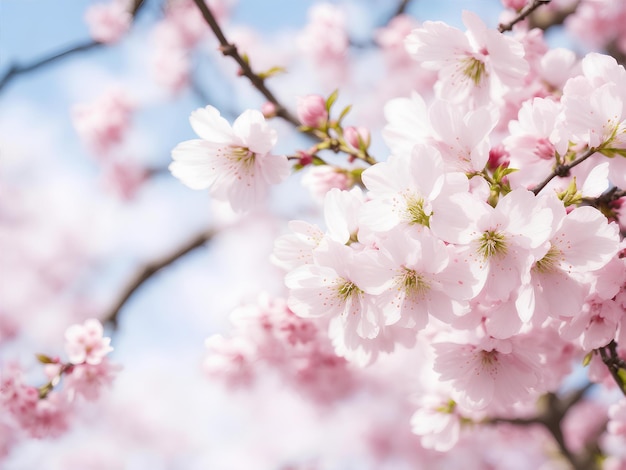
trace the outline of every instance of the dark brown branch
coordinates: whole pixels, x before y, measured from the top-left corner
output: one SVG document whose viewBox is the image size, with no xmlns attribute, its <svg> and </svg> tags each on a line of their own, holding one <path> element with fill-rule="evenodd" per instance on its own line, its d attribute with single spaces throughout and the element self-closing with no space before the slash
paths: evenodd
<svg viewBox="0 0 626 470">
<path fill-rule="evenodd" d="M 87 42 L 70 47 L 63 51 L 41 59 L 32 62 L 24 65 L 14 64 L 11 66 L 0 80 L 0 90 L 1 92 L 8 83 L 18 76 L 38 69 L 64 58 L 78 53 L 90 50 L 103 46 L 104 44 L 92 40 Z"/>
<path fill-rule="evenodd" d="M 265 80 L 253 71 L 248 62 L 239 53 L 235 44 L 229 43 L 217 21 L 211 11 L 203 0 L 193 0 L 201 12 L 206 22 L 207 22 L 220 44 L 220 50 L 224 56 L 230 56 L 239 65 L 241 75 L 245 76 L 258 91 L 271 103 L 275 106 L 276 111 L 276 115 L 296 126 L 300 125 L 298 119 L 287 110 L 278 100 L 265 84 Z"/>
<path fill-rule="evenodd" d="M 118 325 L 118 319 L 120 312 L 126 303 L 141 286 L 155 274 L 162 269 L 172 264 L 194 250 L 206 244 L 215 235 L 210 230 L 196 235 L 178 247 L 170 253 L 140 268 L 129 280 L 109 309 L 102 315 L 101 320 L 104 323 L 109 323 L 116 329 Z"/>
<path fill-rule="evenodd" d="M 412 0 L 401 0 L 401 1 L 396 9 L 394 14 L 392 18 L 401 15 L 405 13 L 411 1 Z"/>
<path fill-rule="evenodd" d="M 573 161 L 568 164 L 561 164 L 557 165 L 553 172 L 534 188 L 532 192 L 536 195 L 554 178 L 557 176 L 564 177 L 568 175 L 570 170 L 581 163 L 594 154 L 598 151 L 596 148 L 589 148 L 583 155 L 577 159 Z"/>
<path fill-rule="evenodd" d="M 603 362 L 607 367 L 611 375 L 623 394 L 626 396 L 626 361 L 619 357 L 617 350 L 617 344 L 613 339 L 608 345 L 598 349 Z"/>
<path fill-rule="evenodd" d="M 514 25 L 522 21 L 532 13 L 538 8 L 551 2 L 551 0 L 534 0 L 530 2 L 518 12 L 518 15 L 511 21 L 507 23 L 503 23 L 498 26 L 498 30 L 502 33 L 506 31 L 511 31 Z"/>
<path fill-rule="evenodd" d="M 528 17 L 529 25 L 528 23 L 529 29 L 538 28 L 545 31 L 553 26 L 555 26 L 563 24 L 568 16 L 572 15 L 576 10 L 580 2 L 578 1 L 566 7 L 554 10 L 554 9 L 545 10 L 547 9 L 536 11 Z"/>
<path fill-rule="evenodd" d="M 595 462 L 593 453 L 586 452 L 585 455 L 574 455 L 567 446 L 562 430 L 562 422 L 566 415 L 573 406 L 581 400 L 589 389 L 596 384 L 588 383 L 585 386 L 562 398 L 553 393 L 549 393 L 544 396 L 545 401 L 544 410 L 536 416 L 528 418 L 493 418 L 488 421 L 488 424 L 496 424 L 505 423 L 520 426 L 541 425 L 551 434 L 564 458 L 568 461 L 574 470 L 592 470 L 597 468 Z"/>
<path fill-rule="evenodd" d="M 62 59 L 78 53 L 95 49 L 105 45 L 104 44 L 93 40 L 86 40 L 85 42 L 72 46 L 62 51 L 24 65 L 14 64 L 10 66 L 0 80 L 0 92 L 15 78 L 20 75 L 28 73 L 56 62 Z M 130 12 L 134 18 L 144 4 L 144 0 L 135 0 Z"/>
</svg>

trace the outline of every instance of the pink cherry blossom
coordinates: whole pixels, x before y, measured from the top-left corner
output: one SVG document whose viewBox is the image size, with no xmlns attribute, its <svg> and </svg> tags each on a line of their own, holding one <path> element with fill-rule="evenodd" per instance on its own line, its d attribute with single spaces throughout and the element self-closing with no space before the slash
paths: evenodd
<svg viewBox="0 0 626 470">
<path fill-rule="evenodd" d="M 105 156 L 115 146 L 121 143 L 125 137 L 130 127 L 134 105 L 126 93 L 118 89 L 114 89 L 105 93 L 93 102 L 77 104 L 72 110 L 72 120 L 77 132 L 86 145 L 99 156 Z"/>
<path fill-rule="evenodd" d="M 314 199 L 320 202 L 324 201 L 326 195 L 331 189 L 336 188 L 343 190 L 349 189 L 353 183 L 351 178 L 346 170 L 329 165 L 319 165 L 315 166 L 310 166 L 303 176 L 301 181 L 303 186 L 308 189 Z"/>
<path fill-rule="evenodd" d="M 596 209 L 589 207 L 580 207 L 566 214 L 561 202 L 554 200 L 552 207 L 554 218 L 554 231 L 549 241 L 550 247 L 543 257 L 535 262 L 531 270 L 531 282 L 524 288 L 524 292 L 533 298 L 527 302 L 535 305 L 535 309 L 556 318 L 578 315 L 591 288 L 591 279 L 581 274 L 598 270 L 607 265 L 618 252 L 619 244 L 618 227 L 614 224 L 608 224 L 606 218 Z M 568 291 L 567 297 L 562 295 L 562 291 Z"/>
<path fill-rule="evenodd" d="M 74 364 L 85 364 L 95 365 L 100 364 L 108 353 L 114 349 L 110 346 L 110 338 L 103 336 L 104 331 L 101 323 L 95 319 L 88 319 L 81 325 L 72 325 L 66 331 L 65 336 L 66 340 L 65 349 L 71 363 Z"/>
<path fill-rule="evenodd" d="M 81 396 L 90 401 L 94 401 L 98 399 L 104 387 L 111 385 L 117 373 L 121 368 L 119 365 L 113 364 L 105 357 L 99 364 L 91 364 L 87 363 L 75 365 L 64 377 L 64 389 L 70 400 L 77 396 Z"/>
<path fill-rule="evenodd" d="M 515 39 L 488 28 L 474 13 L 463 11 L 463 22 L 468 29 L 465 33 L 442 22 L 425 21 L 421 28 L 413 31 L 406 39 L 406 47 L 413 57 L 425 67 L 439 71 L 439 80 L 437 90 L 440 97 L 457 103 L 467 99 L 473 100 L 478 105 L 485 104 L 491 99 L 500 100 L 505 88 L 519 85 L 530 68 L 525 60 L 523 46 Z"/>
<path fill-rule="evenodd" d="M 315 252 L 318 264 L 304 265 L 288 273 L 284 281 L 291 292 L 288 301 L 289 308 L 298 315 L 306 318 L 323 317 L 341 317 L 345 335 L 357 335 L 363 338 L 373 338 L 379 335 L 381 326 L 386 324 L 382 314 L 375 305 L 373 294 L 378 289 L 371 284 L 376 282 L 372 276 L 372 272 L 377 266 L 372 252 L 356 252 L 351 248 L 328 239 Z"/>
<path fill-rule="evenodd" d="M 440 375 L 442 381 L 450 381 L 453 388 L 453 398 L 464 408 L 475 410 L 483 409 L 489 406 L 505 407 L 510 406 L 516 402 L 531 399 L 535 394 L 535 388 L 539 383 L 541 364 L 541 357 L 538 351 L 528 348 L 514 340 L 498 340 L 485 338 L 475 344 L 439 343 L 433 345 L 436 354 L 435 369 Z"/>
<path fill-rule="evenodd" d="M 447 194 L 455 192 L 467 191 L 467 179 L 464 174 L 444 173 L 444 162 L 437 150 L 427 146 L 415 146 L 410 156 L 392 156 L 388 161 L 379 163 L 365 170 L 362 174 L 362 181 L 368 189 L 371 200 L 367 202 L 361 216 L 361 223 L 376 231 L 387 231 L 398 225 L 419 227 L 423 226 L 428 227 L 433 203 L 442 193 Z"/>
<path fill-rule="evenodd" d="M 473 260 L 483 269 L 486 277 L 485 294 L 492 301 L 503 301 L 512 300 L 511 295 L 517 292 L 521 285 L 528 282 L 530 269 L 533 263 L 544 256 L 548 249 L 547 242 L 551 234 L 553 217 L 551 210 L 542 205 L 542 200 L 529 191 L 517 188 L 501 198 L 495 208 L 464 193 L 456 193 L 447 198 L 438 199 L 431 222 L 431 228 L 436 235 L 447 242 L 471 246 Z M 521 319 L 526 321 L 531 317 L 534 310 L 532 303 L 516 303 L 517 309 Z"/>
<path fill-rule="evenodd" d="M 342 10 L 338 7 L 330 3 L 322 2 L 313 6 L 309 11 L 309 22 L 301 32 L 298 37 L 298 42 L 301 49 L 316 62 L 321 64 L 325 61 L 335 62 L 343 60 L 348 48 L 348 37 L 346 31 L 346 19 Z"/>
<path fill-rule="evenodd" d="M 412 416 L 411 421 L 412 431 L 420 437 L 420 443 L 426 448 L 442 452 L 450 451 L 457 443 L 461 432 L 461 417 L 456 409 L 456 405 L 453 400 L 441 398 L 435 395 L 429 395 L 421 398 L 419 407 Z"/>
<path fill-rule="evenodd" d="M 626 399 L 621 399 L 620 401 L 611 405 L 608 411 L 609 419 L 610 419 L 607 425 L 607 431 L 611 434 L 626 437 Z"/>
<path fill-rule="evenodd" d="M 408 233 L 399 228 L 390 232 L 379 244 L 379 250 L 384 254 L 378 259 L 384 268 L 380 271 L 381 281 L 388 287 L 377 298 L 380 308 L 384 311 L 387 325 L 397 323 L 401 326 L 418 330 L 423 328 L 431 315 L 443 321 L 449 321 L 469 311 L 469 305 L 466 301 L 476 296 L 482 287 L 481 280 L 477 272 L 478 268 L 468 262 L 457 252 L 456 248 L 437 239 L 428 231 Z"/>
<path fill-rule="evenodd" d="M 109 3 L 99 3 L 92 5 L 86 10 L 85 17 L 85 21 L 89 27 L 90 33 L 93 39 L 102 43 L 111 44 L 119 41 L 130 28 L 132 20 L 132 16 L 128 9 L 128 2 L 124 0 L 114 0 Z"/>
<path fill-rule="evenodd" d="M 190 123 L 197 135 L 202 138 L 179 143 L 172 151 L 173 162 L 169 166 L 171 173 L 192 189 L 210 189 L 212 196 L 219 200 L 228 201 L 235 211 L 241 211 L 251 208 L 266 197 L 269 185 L 281 182 L 289 173 L 289 165 L 285 156 L 277 156 L 270 153 L 276 142 L 276 132 L 268 126 L 262 114 L 254 109 L 246 111 L 236 119 L 232 127 L 220 114 L 216 108 L 209 106 L 191 113 Z"/>
</svg>

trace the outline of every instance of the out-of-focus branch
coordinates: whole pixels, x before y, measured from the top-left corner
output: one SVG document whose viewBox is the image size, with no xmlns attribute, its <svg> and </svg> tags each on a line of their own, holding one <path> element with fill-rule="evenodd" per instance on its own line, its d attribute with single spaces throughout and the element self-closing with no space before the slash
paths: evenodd
<svg viewBox="0 0 626 470">
<path fill-rule="evenodd" d="M 240 67 L 241 75 L 245 76 L 251 83 L 269 102 L 273 104 L 276 110 L 276 115 L 296 126 L 300 125 L 298 119 L 288 111 L 286 107 L 281 104 L 276 97 L 267 87 L 264 79 L 253 71 L 248 62 L 239 53 L 235 44 L 230 43 L 227 39 L 213 14 L 207 6 L 204 0 L 193 0 L 201 12 L 206 22 L 207 22 L 220 44 L 220 49 L 223 55 L 232 57 Z"/>
<path fill-rule="evenodd" d="M 8 83 L 18 76 L 33 71 L 64 58 L 78 53 L 94 49 L 105 45 L 103 44 L 92 40 L 87 42 L 70 47 L 63 51 L 23 65 L 16 64 L 12 64 L 0 80 L 0 90 L 1 92 Z"/>
<path fill-rule="evenodd" d="M 528 418 L 493 418 L 488 421 L 488 424 L 494 424 L 505 423 L 520 426 L 540 425 L 547 429 L 553 437 L 562 455 L 570 464 L 574 470 L 593 470 L 597 468 L 593 453 L 587 452 L 583 455 L 577 455 L 573 454 L 566 444 L 562 430 L 562 422 L 566 415 L 573 406 L 581 400 L 589 389 L 596 384 L 588 383 L 585 386 L 562 398 L 553 393 L 549 393 L 542 397 L 544 401 L 543 411 L 536 416 Z"/>
<path fill-rule="evenodd" d="M 411 0 L 401 0 L 399 4 L 394 13 L 393 17 L 401 15 L 405 13 L 408 7 L 411 2 Z"/>
<path fill-rule="evenodd" d="M 140 287 L 154 275 L 162 269 L 172 264 L 194 250 L 204 245 L 211 240 L 214 235 L 213 231 L 205 231 L 196 235 L 182 244 L 166 255 L 147 264 L 142 267 L 132 276 L 114 301 L 109 310 L 104 313 L 101 318 L 101 322 L 111 324 L 113 328 L 117 328 L 119 314 L 126 303 Z"/>
<path fill-rule="evenodd" d="M 620 65 L 626 65 L 626 54 L 617 46 L 616 41 L 613 41 L 606 46 L 606 52 L 615 58 Z"/>
<path fill-rule="evenodd" d="M 551 2 L 551 0 L 533 0 L 520 10 L 517 15 L 514 19 L 507 23 L 503 23 L 498 26 L 498 29 L 501 33 L 512 30 L 513 26 L 518 23 L 522 21 L 534 12 L 538 8 Z"/>
<path fill-rule="evenodd" d="M 569 16 L 575 12 L 580 2 L 578 1 L 566 7 L 554 10 L 555 9 L 543 9 L 536 11 L 528 17 L 529 23 L 529 29 L 538 28 L 545 31 L 551 27 L 563 24 L 568 16 Z"/>
<path fill-rule="evenodd" d="M 10 65 L 8 69 L 0 79 L 0 92 L 6 87 L 8 83 L 18 76 L 34 71 L 45 66 L 56 62 L 62 59 L 73 55 L 79 53 L 95 49 L 105 45 L 106 44 L 91 40 L 87 40 L 64 50 L 23 65 L 17 64 Z M 145 0 L 134 0 L 130 13 L 134 18 L 145 3 Z"/>
</svg>

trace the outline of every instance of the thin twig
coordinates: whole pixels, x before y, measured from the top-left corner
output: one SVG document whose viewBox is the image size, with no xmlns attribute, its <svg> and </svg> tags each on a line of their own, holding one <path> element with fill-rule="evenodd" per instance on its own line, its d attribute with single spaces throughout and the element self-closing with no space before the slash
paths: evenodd
<svg viewBox="0 0 626 470">
<path fill-rule="evenodd" d="M 121 311 L 126 303 L 141 286 L 155 274 L 162 269 L 172 264 L 194 250 L 206 244 L 215 234 L 211 231 L 206 231 L 196 235 L 178 247 L 170 253 L 142 267 L 133 275 L 119 294 L 117 298 L 109 309 L 102 315 L 101 320 L 104 323 L 110 323 L 115 330 L 118 325 L 118 318 Z"/>
<path fill-rule="evenodd" d="M 223 55 L 232 57 L 240 67 L 241 75 L 245 76 L 252 84 L 269 102 L 273 104 L 276 110 L 276 115 L 296 126 L 300 125 L 298 119 L 293 115 L 280 103 L 276 97 L 267 87 L 264 79 L 253 71 L 248 63 L 239 53 L 235 44 L 229 43 L 213 14 L 207 6 L 204 0 L 193 0 L 197 6 L 216 37 L 220 44 L 220 49 Z"/>
<path fill-rule="evenodd" d="M 568 175 L 570 170 L 584 161 L 588 158 L 595 154 L 599 150 L 596 148 L 589 148 L 582 156 L 568 164 L 563 164 L 557 165 L 553 172 L 534 188 L 532 191 L 536 196 L 554 177 L 558 176 L 563 177 Z"/>
<path fill-rule="evenodd" d="M 0 79 L 0 92 L 15 78 L 20 75 L 25 74 L 43 67 L 75 54 L 95 49 L 105 45 L 104 43 L 92 40 L 86 40 L 86 41 L 70 47 L 60 52 L 53 53 L 53 54 L 24 65 L 15 64 L 11 65 L 5 73 Z M 135 0 L 130 12 L 134 18 L 144 4 L 144 0 Z"/>
<path fill-rule="evenodd" d="M 506 31 L 511 31 L 514 25 L 522 21 L 532 13 L 538 8 L 551 2 L 551 0 L 534 0 L 529 3 L 519 11 L 517 16 L 511 21 L 507 23 L 502 23 L 498 26 L 498 30 L 502 33 Z"/>
</svg>

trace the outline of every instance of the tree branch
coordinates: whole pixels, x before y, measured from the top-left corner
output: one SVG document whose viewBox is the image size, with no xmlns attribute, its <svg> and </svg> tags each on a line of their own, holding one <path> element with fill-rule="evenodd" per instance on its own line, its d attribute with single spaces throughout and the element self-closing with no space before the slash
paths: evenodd
<svg viewBox="0 0 626 470">
<path fill-rule="evenodd" d="M 617 349 L 617 344 L 613 339 L 608 345 L 598 349 L 603 362 L 607 367 L 611 375 L 622 393 L 626 396 L 626 362 L 620 358 Z"/>
<path fill-rule="evenodd" d="M 220 44 L 220 50 L 224 56 L 230 56 L 236 61 L 240 68 L 242 75 L 248 78 L 251 83 L 267 100 L 275 106 L 276 111 L 276 115 L 296 126 L 300 126 L 298 119 L 288 111 L 286 107 L 282 105 L 271 91 L 266 87 L 264 78 L 261 77 L 252 70 L 248 62 L 239 53 L 235 44 L 229 43 L 217 21 L 211 11 L 203 0 L 193 0 L 197 6 L 216 37 Z"/>
<path fill-rule="evenodd" d="M 522 21 L 532 13 L 538 8 L 543 5 L 547 4 L 551 2 L 551 0 L 534 0 L 529 3 L 519 11 L 517 16 L 511 21 L 507 23 L 502 23 L 498 26 L 498 30 L 502 33 L 507 31 L 511 31 L 514 25 Z"/>
<path fill-rule="evenodd" d="M 98 48 L 106 44 L 91 40 L 86 41 L 70 47 L 60 52 L 58 52 L 25 65 L 16 64 L 10 65 L 8 69 L 0 79 L 0 92 L 15 78 L 20 75 L 25 74 L 38 69 L 72 55 Z M 135 0 L 130 12 L 134 19 L 144 3 L 144 0 Z"/>
<path fill-rule="evenodd" d="M 570 170 L 584 161 L 588 158 L 595 154 L 599 150 L 596 148 L 589 148 L 583 155 L 577 159 L 573 161 L 568 164 L 563 164 L 557 165 L 553 172 L 543 181 L 536 186 L 532 191 L 536 196 L 554 177 L 558 176 L 563 177 L 568 175 Z"/>
<path fill-rule="evenodd" d="M 562 398 L 553 393 L 549 393 L 543 396 L 546 402 L 543 411 L 536 416 L 529 418 L 493 418 L 488 421 L 489 424 L 494 424 L 505 423 L 519 426 L 542 425 L 551 434 L 564 458 L 568 461 L 574 470 L 592 470 L 597 468 L 593 454 L 587 453 L 584 455 L 574 455 L 567 446 L 562 430 L 561 424 L 566 415 L 573 406 L 581 400 L 589 389 L 596 384 L 588 382 L 585 386 Z"/>
<path fill-rule="evenodd" d="M 401 15 L 405 13 L 411 1 L 412 0 L 401 0 L 397 8 L 396 9 L 392 18 Z"/>
<path fill-rule="evenodd" d="M 140 287 L 154 275 L 162 269 L 172 264 L 194 250 L 204 245 L 211 240 L 214 234 L 211 230 L 196 235 L 178 247 L 170 253 L 140 268 L 129 280 L 109 309 L 102 315 L 101 320 L 104 323 L 110 323 L 116 330 L 118 325 L 118 319 L 120 312 L 126 303 Z"/>
<path fill-rule="evenodd" d="M 567 17 L 574 13 L 579 5 L 580 1 L 577 1 L 567 7 L 555 10 L 542 10 L 539 12 L 535 12 L 529 16 L 529 29 L 538 28 L 545 31 L 551 27 L 554 26 L 563 24 Z"/>
</svg>

